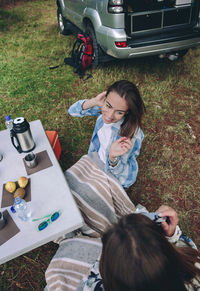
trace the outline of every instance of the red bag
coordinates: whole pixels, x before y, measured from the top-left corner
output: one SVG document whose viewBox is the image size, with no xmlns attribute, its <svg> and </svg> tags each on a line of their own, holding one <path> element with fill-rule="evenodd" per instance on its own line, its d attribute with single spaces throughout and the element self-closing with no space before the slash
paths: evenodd
<svg viewBox="0 0 200 291">
<path fill-rule="evenodd" d="M 82 34 L 78 34 L 77 38 L 79 39 L 80 44 L 82 44 L 83 42 L 82 49 L 83 49 L 82 56 L 80 56 L 81 62 L 82 62 L 82 66 L 83 70 L 86 70 L 91 65 L 92 61 L 92 53 L 93 51 L 92 44 L 91 40 L 89 36 L 86 36 Z"/>
<path fill-rule="evenodd" d="M 72 50 L 72 57 L 76 70 L 76 72 L 80 75 L 84 75 L 84 71 L 91 66 L 92 60 L 93 50 L 91 38 L 87 35 L 82 34 L 78 34 Z"/>
</svg>

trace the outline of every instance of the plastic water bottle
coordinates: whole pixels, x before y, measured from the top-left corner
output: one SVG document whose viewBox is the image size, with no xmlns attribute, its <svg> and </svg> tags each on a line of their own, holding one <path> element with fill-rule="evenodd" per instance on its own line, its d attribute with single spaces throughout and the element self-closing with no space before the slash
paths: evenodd
<svg viewBox="0 0 200 291">
<path fill-rule="evenodd" d="M 9 115 L 6 115 L 6 120 L 5 124 L 7 128 L 7 129 L 12 130 L 13 126 L 13 121 Z"/>
<path fill-rule="evenodd" d="M 26 221 L 30 219 L 31 215 L 31 211 L 29 206 L 25 200 L 19 197 L 17 197 L 16 199 L 15 197 L 14 204 L 14 208 L 18 216 L 21 220 Z"/>
</svg>

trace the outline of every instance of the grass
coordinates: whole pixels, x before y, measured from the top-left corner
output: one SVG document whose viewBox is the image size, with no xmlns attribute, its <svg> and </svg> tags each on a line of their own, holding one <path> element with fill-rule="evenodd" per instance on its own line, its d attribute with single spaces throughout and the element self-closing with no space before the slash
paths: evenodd
<svg viewBox="0 0 200 291">
<path fill-rule="evenodd" d="M 61 36 L 57 30 L 56 5 L 54 0 L 36 1 L 25 2 L 7 9 L 0 9 L 0 130 L 5 129 L 4 120 L 5 115 L 9 114 L 14 118 L 20 116 L 26 117 L 28 121 L 40 119 L 45 129 L 58 131 L 62 149 L 62 153 L 60 162 L 63 170 L 67 169 L 81 157 L 87 151 L 95 120 L 89 117 L 84 119 L 72 118 L 67 114 L 67 107 L 79 99 L 90 98 L 103 91 L 113 82 L 120 79 L 127 79 L 134 82 L 140 88 L 147 110 L 143 123 L 145 137 L 139 159 L 139 173 L 136 183 L 127 191 L 133 202 L 144 204 L 149 210 L 153 211 L 162 203 L 169 204 L 178 211 L 182 230 L 200 245 L 200 200 L 199 196 L 200 190 L 199 182 L 200 178 L 199 170 L 200 154 L 200 104 L 199 99 L 200 85 L 199 81 L 200 73 L 200 48 L 190 50 L 186 56 L 177 62 L 162 61 L 154 57 L 124 61 L 115 61 L 102 65 L 96 70 L 92 71 L 92 77 L 85 82 L 77 76 L 69 66 L 61 66 L 53 71 L 48 68 L 63 63 L 63 59 L 70 54 L 75 36 Z M 54 243 L 50 243 L 0 266 L 0 290 L 41 290 L 45 287 L 44 273 L 57 248 Z M 189 123 L 197 139 L 192 139 L 187 127 Z"/>
</svg>

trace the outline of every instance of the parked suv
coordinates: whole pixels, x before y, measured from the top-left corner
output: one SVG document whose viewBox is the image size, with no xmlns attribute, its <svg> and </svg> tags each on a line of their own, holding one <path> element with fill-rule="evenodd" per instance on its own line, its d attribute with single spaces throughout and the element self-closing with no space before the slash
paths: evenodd
<svg viewBox="0 0 200 291">
<path fill-rule="evenodd" d="M 67 34 L 71 31 L 73 32 L 82 31 L 87 32 L 90 36 L 93 42 L 93 67 L 97 66 L 104 56 L 120 59 L 126 59 L 154 55 L 158 55 L 162 57 L 168 56 L 172 60 L 184 55 L 190 47 L 194 47 L 200 44 L 200 0 L 57 0 L 57 8 L 58 24 L 62 34 Z"/>
</svg>

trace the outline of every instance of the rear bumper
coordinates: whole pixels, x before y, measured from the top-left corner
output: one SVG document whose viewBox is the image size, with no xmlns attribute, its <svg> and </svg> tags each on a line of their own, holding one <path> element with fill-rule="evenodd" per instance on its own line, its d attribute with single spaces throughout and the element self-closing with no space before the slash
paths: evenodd
<svg viewBox="0 0 200 291">
<path fill-rule="evenodd" d="M 103 36 L 101 35 L 99 44 L 107 54 L 115 58 L 122 59 L 126 59 L 130 58 L 148 56 L 161 54 L 165 53 L 169 53 L 180 50 L 185 50 L 200 45 L 200 31 L 188 31 L 186 30 L 182 32 L 178 31 L 172 34 L 167 34 L 165 33 L 152 36 L 148 36 L 138 37 L 140 36 L 130 38 L 127 40 L 127 36 L 123 29 L 114 30 L 112 29 Z M 125 48 L 118 48 L 114 45 L 116 41 L 127 41 L 127 47 Z"/>
<path fill-rule="evenodd" d="M 147 46 L 141 46 L 129 48 L 128 47 L 126 53 L 129 54 L 125 57 L 130 58 L 146 56 L 155 55 L 164 53 L 168 53 L 180 50 L 183 50 L 198 46 L 199 44 L 200 46 L 200 35 L 199 37 L 191 39 L 184 40 L 178 41 L 169 42 L 165 43 L 161 43 Z M 120 51 L 121 58 L 122 58 L 122 55 Z"/>
</svg>

